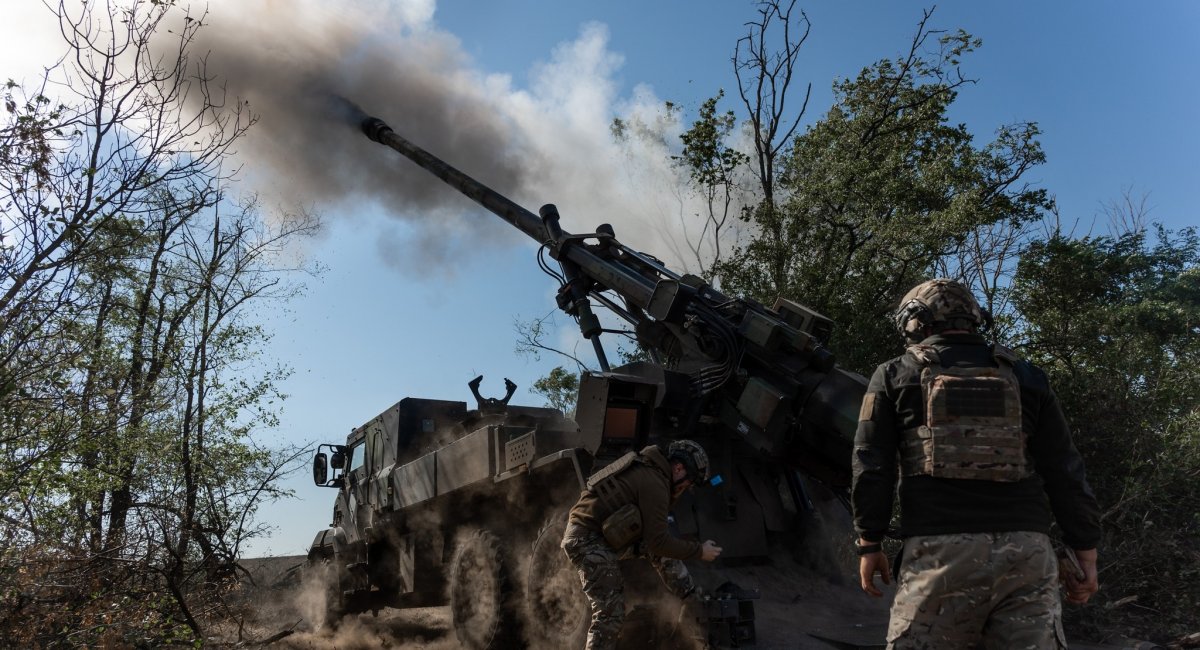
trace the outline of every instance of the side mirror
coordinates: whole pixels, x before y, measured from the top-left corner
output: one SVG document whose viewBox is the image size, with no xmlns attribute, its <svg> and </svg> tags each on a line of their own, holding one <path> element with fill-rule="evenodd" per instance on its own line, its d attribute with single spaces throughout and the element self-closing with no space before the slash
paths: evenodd
<svg viewBox="0 0 1200 650">
<path fill-rule="evenodd" d="M 345 465 L 345 452 L 341 448 L 337 448 L 333 453 L 330 464 L 332 468 L 337 470 L 344 469 Z"/>
<path fill-rule="evenodd" d="M 314 483 L 318 486 L 326 486 L 328 482 L 328 467 L 326 454 L 322 453 L 318 453 L 314 456 L 312 469 Z M 334 454 L 334 467 L 338 468 L 338 453 Z"/>
</svg>

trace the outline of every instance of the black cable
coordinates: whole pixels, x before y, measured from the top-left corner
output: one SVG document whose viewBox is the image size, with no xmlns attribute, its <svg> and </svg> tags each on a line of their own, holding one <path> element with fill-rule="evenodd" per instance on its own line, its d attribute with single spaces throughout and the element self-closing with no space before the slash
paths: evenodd
<svg viewBox="0 0 1200 650">
<path fill-rule="evenodd" d="M 714 307 L 698 300 L 688 309 L 693 310 L 715 339 L 721 352 L 720 362 L 701 370 L 698 375 L 702 395 L 706 395 L 724 385 L 733 375 L 744 353 L 744 349 L 736 333 L 730 325 Z"/>
<path fill-rule="evenodd" d="M 538 250 L 537 255 L 537 262 L 540 269 L 545 273 L 556 279 L 561 286 L 567 284 L 564 276 L 555 270 L 546 262 L 544 257 L 547 247 L 544 243 Z"/>
</svg>

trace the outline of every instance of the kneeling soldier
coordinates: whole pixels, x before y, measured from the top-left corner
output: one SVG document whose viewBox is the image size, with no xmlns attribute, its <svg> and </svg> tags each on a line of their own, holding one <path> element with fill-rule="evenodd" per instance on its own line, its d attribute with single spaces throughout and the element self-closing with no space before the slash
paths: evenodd
<svg viewBox="0 0 1200 650">
<path fill-rule="evenodd" d="M 622 578 L 618 558 L 640 556 L 649 560 L 673 594 L 684 600 L 693 595 L 697 588 L 682 561 L 698 559 L 711 562 L 719 556 L 721 549 L 711 539 L 702 543 L 675 538 L 668 531 L 667 518 L 670 507 L 686 490 L 708 480 L 709 460 L 699 444 L 690 440 L 679 440 L 671 443 L 665 451 L 653 444 L 638 452 L 630 452 L 592 476 L 580 498 L 570 512 L 568 525 L 561 546 L 577 570 L 592 613 L 586 646 L 588 650 L 615 649 L 625 612 Z"/>
</svg>

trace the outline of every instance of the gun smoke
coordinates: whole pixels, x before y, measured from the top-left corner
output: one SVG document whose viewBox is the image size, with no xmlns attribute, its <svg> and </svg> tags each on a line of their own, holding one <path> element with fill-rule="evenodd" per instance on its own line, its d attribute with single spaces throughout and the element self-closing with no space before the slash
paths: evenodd
<svg viewBox="0 0 1200 650">
<path fill-rule="evenodd" d="M 520 236 L 414 165 L 363 137 L 357 126 L 365 114 L 380 116 L 405 137 L 492 188 L 534 210 L 547 201 L 560 205 L 568 231 L 585 232 L 604 222 L 614 223 L 621 238 L 634 240 L 668 260 L 684 247 L 677 219 L 689 211 L 678 196 L 671 197 L 678 205 L 653 205 L 646 198 L 678 186 L 665 149 L 634 151 L 658 143 L 636 142 L 622 150 L 610 136 L 610 121 L 617 115 L 670 130 L 678 126 L 662 120 L 661 103 L 643 88 L 632 101 L 619 101 L 611 78 L 621 59 L 606 50 L 607 34 L 601 25 L 584 26 L 577 41 L 559 46 L 548 63 L 534 70 L 529 91 L 515 88 L 507 75 L 480 73 L 457 38 L 434 27 L 431 5 L 371 2 L 332 5 L 310 2 L 284 3 L 261 1 L 215 5 L 198 35 L 195 51 L 206 52 L 207 73 L 224 84 L 230 101 L 238 97 L 259 120 L 240 150 L 251 186 L 327 215 L 359 211 L 372 204 L 405 221 L 405 236 L 413 241 L 401 251 L 417 266 L 429 268 L 460 250 L 486 243 L 519 241 Z"/>
<path fill-rule="evenodd" d="M 208 52 L 207 72 L 225 83 L 229 96 L 240 98 L 259 119 L 242 150 L 250 181 L 274 194 L 311 205 L 323 212 L 354 210 L 374 201 L 390 214 L 436 219 L 440 228 L 465 205 L 451 191 L 362 137 L 352 105 L 333 99 L 339 96 L 386 114 L 419 136 L 428 149 L 450 151 L 463 169 L 502 190 L 520 193 L 524 167 L 512 160 L 530 157 L 498 115 L 479 78 L 471 72 L 453 37 L 433 32 L 416 33 L 401 26 L 396 37 L 368 28 L 369 12 L 339 6 L 336 12 L 303 4 L 285 9 L 274 3 L 250 3 L 237 9 L 224 5 L 214 8 L 208 25 L 198 33 L 197 51 Z"/>
</svg>

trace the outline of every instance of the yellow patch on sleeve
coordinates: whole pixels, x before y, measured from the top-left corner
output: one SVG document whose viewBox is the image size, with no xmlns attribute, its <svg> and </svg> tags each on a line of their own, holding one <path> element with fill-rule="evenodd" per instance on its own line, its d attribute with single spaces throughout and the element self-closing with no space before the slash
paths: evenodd
<svg viewBox="0 0 1200 650">
<path fill-rule="evenodd" d="M 865 394 L 860 408 L 859 421 L 868 421 L 872 419 L 874 408 L 875 399 L 877 394 L 873 392 L 870 392 Z"/>
</svg>

